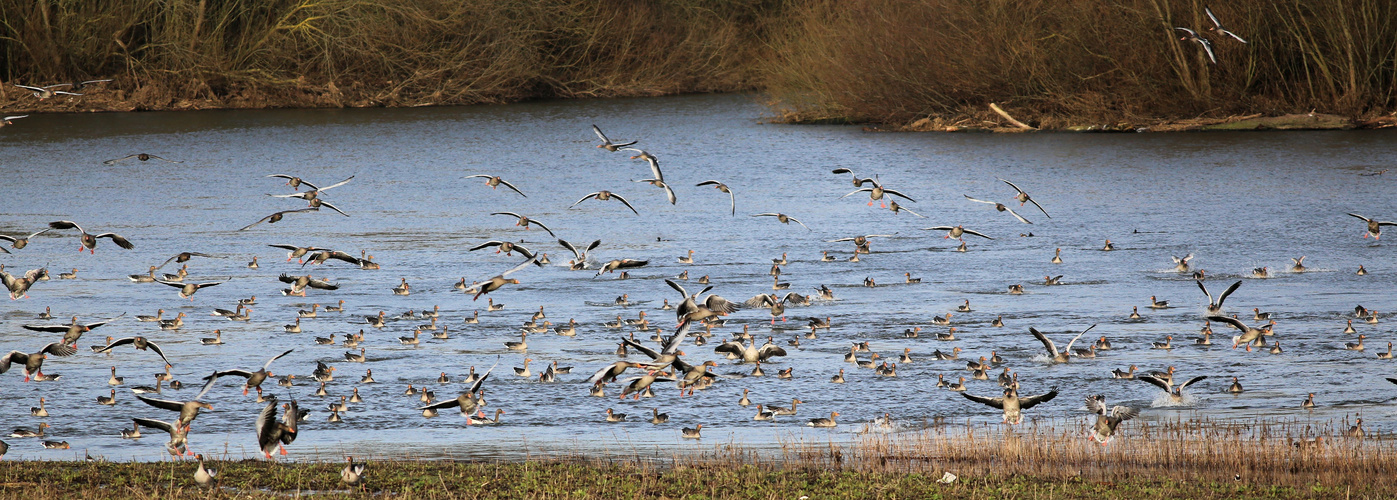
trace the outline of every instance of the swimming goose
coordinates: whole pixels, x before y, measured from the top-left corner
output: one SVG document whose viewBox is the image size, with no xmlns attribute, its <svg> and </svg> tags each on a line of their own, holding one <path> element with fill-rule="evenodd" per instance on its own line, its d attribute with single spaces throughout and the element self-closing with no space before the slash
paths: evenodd
<svg viewBox="0 0 1397 500">
<path fill-rule="evenodd" d="M 1111 350 L 1112 346 L 1109 340 L 1105 336 L 1101 336 L 1097 341 L 1093 343 L 1093 348 L 1097 350 Z"/>
<path fill-rule="evenodd" d="M 1030 327 L 1030 333 L 1036 337 L 1043 345 L 1048 352 L 1048 356 L 1051 363 L 1067 363 L 1070 359 L 1070 353 L 1072 349 L 1072 345 L 1083 335 L 1093 329 L 1096 325 L 1094 324 L 1079 334 L 1070 341 L 1066 348 L 1061 351 L 1057 350 L 1055 344 L 1045 335 L 1034 328 Z"/>
<path fill-rule="evenodd" d="M 1101 249 L 1101 251 L 1112 251 L 1115 249 L 1113 243 L 1108 239 L 1106 239 L 1104 245 Z"/>
<path fill-rule="evenodd" d="M 1004 179 L 998 179 L 1015 189 L 1017 193 L 1014 197 L 1015 200 L 1021 202 L 1021 207 L 1026 203 L 1033 203 L 1046 217 L 1051 218 L 1042 207 L 1023 190 L 1013 183 Z"/>
<path fill-rule="evenodd" d="M 1168 395 L 1172 401 L 1177 403 L 1183 401 L 1183 395 L 1182 390 L 1190 385 L 1200 381 L 1205 380 L 1208 376 L 1200 376 L 1194 377 L 1184 382 L 1176 387 L 1172 387 L 1172 380 L 1168 380 L 1151 375 L 1140 375 L 1135 378 L 1157 386 L 1164 390 Z"/>
<path fill-rule="evenodd" d="M 502 409 L 496 409 L 494 419 L 486 418 L 483 411 L 478 411 L 478 414 L 467 417 L 469 425 L 495 425 L 500 423 L 500 415 L 506 412 Z"/>
<path fill-rule="evenodd" d="M 1346 320 L 1347 324 L 1343 332 L 1343 333 L 1347 334 L 1351 334 L 1356 333 L 1356 330 L 1353 328 L 1351 320 Z"/>
<path fill-rule="evenodd" d="M 1259 321 L 1264 321 L 1272 319 L 1272 314 L 1269 312 L 1263 312 L 1259 311 L 1259 308 L 1254 308 L 1254 320 Z"/>
<path fill-rule="evenodd" d="M 609 151 L 614 152 L 626 147 L 636 144 L 639 141 L 634 141 L 623 143 L 616 143 L 609 139 L 596 125 L 592 125 L 592 129 L 597 136 L 604 142 L 596 147 L 605 149 Z"/>
<path fill-rule="evenodd" d="M 275 376 L 267 370 L 271 363 L 291 353 L 295 349 L 290 349 L 270 359 L 257 372 L 251 372 L 244 370 L 237 370 L 217 371 L 205 378 L 207 380 L 211 378 L 214 379 L 225 376 L 237 376 L 245 378 L 246 382 L 243 386 L 243 395 L 247 395 L 249 388 L 258 387 L 269 377 Z"/>
<path fill-rule="evenodd" d="M 735 217 L 735 196 L 729 187 L 723 183 L 715 180 L 709 180 L 696 184 L 696 187 L 711 185 L 721 192 L 729 194 L 730 200 L 731 215 Z"/>
<path fill-rule="evenodd" d="M 1183 31 L 1185 34 L 1178 39 L 1182 41 L 1192 41 L 1197 43 L 1201 46 L 1209 60 L 1214 64 L 1218 62 L 1214 53 L 1211 42 L 1207 39 L 1200 36 L 1191 29 L 1180 27 L 1175 27 L 1174 30 Z"/>
<path fill-rule="evenodd" d="M 485 184 L 493 189 L 497 189 L 499 185 L 503 185 L 514 191 L 524 197 L 528 197 L 513 185 L 497 176 L 478 174 L 465 177 L 464 179 L 475 178 L 486 178 Z"/>
<path fill-rule="evenodd" d="M 1128 317 L 1133 320 L 1143 319 L 1142 317 L 1138 312 L 1138 307 L 1133 305 L 1132 309 L 1132 313 Z"/>
<path fill-rule="evenodd" d="M 991 326 L 996 327 L 1002 327 L 1004 326 L 1004 322 L 1002 320 L 1002 315 L 998 315 L 991 323 Z"/>
<path fill-rule="evenodd" d="M 1356 274 L 1360 276 L 1367 275 L 1368 273 L 1365 268 L 1361 265 L 1357 271 Z"/>
<path fill-rule="evenodd" d="M 910 356 L 910 348 L 905 348 L 900 358 L 899 362 L 905 364 L 914 362 Z"/>
<path fill-rule="evenodd" d="M 528 377 L 532 376 L 532 372 L 529 370 L 528 365 L 532 360 L 531 358 L 525 358 L 523 368 L 517 367 L 512 368 L 516 374 L 522 377 Z"/>
<path fill-rule="evenodd" d="M 1227 392 L 1234 394 L 1239 394 L 1245 391 L 1240 383 L 1239 384 L 1238 377 L 1234 376 L 1232 384 L 1228 388 Z"/>
<path fill-rule="evenodd" d="M 936 340 L 941 341 L 953 341 L 958 339 L 955 336 L 956 327 L 951 327 L 947 332 L 943 333 L 936 333 Z M 915 337 L 915 333 L 911 336 Z M 920 329 L 918 326 L 918 330 Z"/>
<path fill-rule="evenodd" d="M 950 325 L 950 317 L 953 315 L 950 313 L 946 313 L 945 317 L 939 316 L 934 316 L 931 321 L 933 324 L 940 325 Z"/>
<path fill-rule="evenodd" d="M 963 392 L 967 390 L 964 384 L 965 380 L 965 377 L 959 377 L 958 382 L 949 384 L 947 385 L 947 389 L 954 392 Z"/>
<path fill-rule="evenodd" d="M 1168 308 L 1169 306 L 1167 300 L 1161 301 L 1156 299 L 1156 296 L 1151 296 L 1149 308 L 1159 309 Z"/>
<path fill-rule="evenodd" d="M 1378 324 L 1378 312 L 1374 310 L 1368 310 L 1369 314 L 1365 320 L 1366 323 L 1373 324 Z"/>
<path fill-rule="evenodd" d="M 1211 340 L 1212 331 L 1208 330 L 1203 333 L 1203 337 L 1194 339 L 1194 345 L 1212 345 Z"/>
<path fill-rule="evenodd" d="M 1254 278 L 1266 278 L 1270 276 L 1268 267 L 1261 267 L 1257 268 L 1253 268 L 1252 275 Z"/>
<path fill-rule="evenodd" d="M 1044 394 L 1034 396 L 1020 397 L 1016 388 L 1005 388 L 1003 397 L 990 398 L 978 396 L 963 392 L 962 396 L 969 400 L 1003 410 L 1003 423 L 1016 425 L 1021 423 L 1023 418 L 1022 411 L 1051 400 L 1059 394 L 1055 388 Z"/>
<path fill-rule="evenodd" d="M 1166 336 L 1166 341 L 1162 342 L 1151 342 L 1152 349 L 1159 349 L 1168 350 L 1173 348 L 1171 344 L 1172 336 Z"/>
<path fill-rule="evenodd" d="M 110 396 L 97 396 L 97 404 L 101 405 L 112 406 L 116 405 L 115 394 L 115 390 L 111 388 L 110 392 Z"/>
<path fill-rule="evenodd" d="M 122 439 L 137 439 L 142 437 L 140 430 L 140 425 L 137 423 L 133 423 L 133 426 L 131 430 L 123 429 L 119 432 Z M 3 447 L 0 447 L 0 453 L 4 452 L 3 451 Z"/>
<path fill-rule="evenodd" d="M 959 359 L 958 354 L 963 350 L 959 347 L 954 347 L 950 353 L 944 353 L 938 350 L 935 350 L 932 355 L 933 358 L 937 360 L 955 360 Z"/>
<path fill-rule="evenodd" d="M 200 341 L 202 345 L 221 345 L 225 343 L 221 339 L 221 330 L 219 329 L 214 330 L 215 337 L 211 338 L 201 338 Z"/>
<path fill-rule="evenodd" d="M 813 231 L 802 222 L 795 218 L 781 213 L 761 213 L 752 215 L 752 217 L 759 217 L 768 216 L 775 217 L 777 221 L 783 224 L 789 224 L 789 222 L 793 221 L 805 228 L 809 231 Z"/>
<path fill-rule="evenodd" d="M 1302 403 L 1302 408 L 1309 409 L 1313 409 L 1316 405 L 1313 399 L 1314 393 L 1308 393 L 1306 399 Z"/>
<path fill-rule="evenodd" d="M 1382 353 L 1377 353 L 1377 358 L 1382 359 L 1393 359 L 1393 346 L 1391 342 L 1389 342 L 1387 351 Z"/>
<path fill-rule="evenodd" d="M 1270 354 L 1282 354 L 1281 346 L 1279 341 L 1276 341 L 1269 350 Z"/>
<path fill-rule="evenodd" d="M 1135 365 L 1131 365 L 1127 372 L 1119 369 L 1114 369 L 1112 372 L 1113 378 L 1118 379 L 1134 379 L 1137 368 Z"/>
<path fill-rule="evenodd" d="M 1087 409 L 1097 415 L 1092 434 L 1089 437 L 1104 446 L 1110 441 L 1120 423 L 1136 417 L 1139 413 L 1138 409 L 1121 406 L 1107 407 L 1104 395 L 1088 396 L 1085 402 Z"/>
<path fill-rule="evenodd" d="M 830 417 L 826 418 L 820 418 L 812 419 L 807 422 L 807 426 L 822 428 L 832 428 L 837 426 L 837 423 L 835 419 L 840 414 L 837 412 L 831 412 Z"/>
<path fill-rule="evenodd" d="M 1060 248 L 1057 248 L 1055 254 L 1056 255 L 1052 258 L 1050 262 L 1056 264 L 1060 264 L 1064 261 L 1060 258 Z"/>
<path fill-rule="evenodd" d="M 1356 343 L 1352 342 L 1345 344 L 1345 349 L 1349 350 L 1362 351 L 1365 349 L 1363 344 L 1363 340 L 1366 339 L 1366 335 L 1360 334 Z"/>
<path fill-rule="evenodd" d="M 860 360 L 856 360 L 855 364 L 861 368 L 875 368 L 876 359 L 880 356 L 875 352 L 868 361 Z"/>
<path fill-rule="evenodd" d="M 1241 286 L 1242 281 L 1238 280 L 1231 285 L 1215 300 L 1200 280 L 1196 282 L 1199 287 L 1209 299 L 1209 303 L 1206 307 L 1207 313 L 1216 314 L 1221 312 L 1223 303 L 1228 296 Z"/>
<path fill-rule="evenodd" d="M 1032 224 L 1032 223 L 1015 212 L 1009 207 L 1001 203 L 977 199 L 970 197 L 967 195 L 962 195 L 968 200 L 974 202 L 994 205 L 994 209 L 1000 212 L 1007 212 L 1021 222 L 1027 224 Z"/>
<path fill-rule="evenodd" d="M 284 325 L 284 331 L 288 333 L 301 333 L 302 331 L 300 326 L 300 322 L 301 318 L 297 317 L 294 322 L 294 324 Z"/>
<path fill-rule="evenodd" d="M 1059 275 L 1055 277 L 1047 276 L 1044 277 L 1045 281 L 1044 285 L 1047 286 L 1061 285 L 1061 278 L 1065 275 Z M 1011 294 L 1013 291 L 1011 288 Z M 1020 291 L 1021 294 L 1021 288 Z"/>
<path fill-rule="evenodd" d="M 1008 293 L 1012 295 L 1020 295 L 1024 293 L 1024 289 L 1022 284 L 1013 284 L 1008 286 Z"/>
</svg>

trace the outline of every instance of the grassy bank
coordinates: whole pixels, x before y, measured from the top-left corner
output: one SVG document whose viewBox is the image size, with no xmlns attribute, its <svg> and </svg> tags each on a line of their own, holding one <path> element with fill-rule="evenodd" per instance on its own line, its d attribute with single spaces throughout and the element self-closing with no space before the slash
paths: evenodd
<svg viewBox="0 0 1397 500">
<path fill-rule="evenodd" d="M 1129 422 L 1115 441 L 1104 447 L 1084 439 L 1084 429 L 1069 424 L 1007 428 L 998 425 L 936 426 L 896 433 L 868 432 L 849 443 L 784 443 L 778 451 L 748 449 L 732 443 L 711 443 L 701 452 L 686 452 L 665 458 L 597 460 L 586 459 L 491 463 L 450 461 L 370 460 L 368 493 L 433 498 L 801 498 L 1137 498 L 1392 498 L 1397 488 L 1389 479 L 1397 470 L 1397 443 L 1374 436 L 1349 437 L 1346 424 L 1179 421 L 1155 423 Z M 177 498 L 206 496 L 192 482 L 194 463 L 27 462 L 0 461 L 0 498 L 81 497 Z M 213 462 L 211 466 L 221 470 L 222 494 L 278 495 L 315 492 L 354 495 L 338 482 L 343 462 L 279 464 L 260 461 Z M 936 483 L 947 471 L 959 477 L 949 484 Z"/>
<path fill-rule="evenodd" d="M 205 107 L 249 107 L 408 106 L 504 102 L 530 98 L 647 95 L 751 89 L 754 80 L 752 60 L 769 17 L 781 11 L 774 3 L 757 0 L 700 1 L 696 0 L 599 2 L 576 0 L 509 1 L 505 0 L 423 1 L 401 0 L 204 0 L 89 2 L 73 0 L 0 0 L 0 77 L 7 83 L 40 84 L 101 78 L 117 80 L 81 99 L 52 99 L 42 104 L 8 84 L 0 101 L 5 110 L 170 109 Z"/>
<path fill-rule="evenodd" d="M 1363 120 L 1390 116 L 1397 104 L 1397 4 L 1383 0 L 1238 0 L 1210 5 L 1226 27 L 1248 40 L 1246 44 L 1204 31 L 1211 26 L 1201 0 L 1127 0 L 1115 3 L 1086 0 L 865 0 L 848 2 L 814 1 L 786 14 L 791 20 L 775 38 L 766 87 L 786 119 L 794 121 L 843 120 L 906 124 L 928 117 L 915 128 L 1002 126 L 1006 121 L 987 107 L 996 102 L 1019 120 L 1040 128 L 1066 128 L 1087 123 L 1121 130 L 1166 121 L 1258 114 L 1269 116 L 1315 111 Z M 1196 42 L 1182 41 L 1173 27 L 1192 28 L 1213 40 L 1218 62 L 1212 65 Z"/>
</svg>

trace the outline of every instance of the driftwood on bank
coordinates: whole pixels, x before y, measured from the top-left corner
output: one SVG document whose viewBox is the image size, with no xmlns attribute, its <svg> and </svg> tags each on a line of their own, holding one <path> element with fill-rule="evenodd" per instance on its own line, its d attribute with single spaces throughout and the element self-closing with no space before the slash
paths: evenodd
<svg viewBox="0 0 1397 500">
<path fill-rule="evenodd" d="M 1022 129 L 1029 130 L 1037 130 L 1037 129 L 1017 120 L 1010 115 L 996 104 L 990 102 L 989 107 L 998 114 L 1012 124 Z"/>
</svg>

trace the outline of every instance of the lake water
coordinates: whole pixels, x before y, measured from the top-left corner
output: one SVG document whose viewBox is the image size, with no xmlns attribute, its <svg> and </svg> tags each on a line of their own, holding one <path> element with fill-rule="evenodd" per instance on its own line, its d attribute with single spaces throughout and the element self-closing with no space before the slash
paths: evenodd
<svg viewBox="0 0 1397 500">
<path fill-rule="evenodd" d="M 886 411 L 901 421 L 999 422 L 999 412 L 933 386 L 937 375 L 968 376 L 964 361 L 933 361 L 931 351 L 962 347 L 964 360 L 999 352 L 1029 395 L 1059 386 L 1062 395 L 1027 414 L 1078 426 L 1088 393 L 1145 409 L 1142 418 L 1278 418 L 1328 420 L 1361 414 L 1370 430 L 1395 430 L 1393 361 L 1375 357 L 1393 338 L 1394 244 L 1361 238 L 1365 226 L 1345 212 L 1397 219 L 1389 176 L 1360 176 L 1390 166 L 1397 144 L 1392 131 L 1172 134 L 873 134 L 851 126 L 792 126 L 763 123 L 764 108 L 750 96 L 687 96 L 444 108 L 35 115 L 0 131 L 0 168 L 11 185 L 0 228 L 7 235 L 29 234 L 53 220 L 72 219 L 92 232 L 119 232 L 137 245 L 128 252 L 103 239 L 94 255 L 77 253 L 76 231 L 50 231 L 1 260 L 11 272 L 47 265 L 55 279 L 35 285 L 26 299 L 0 304 L 0 350 L 35 351 L 59 336 L 23 330 L 47 305 L 58 322 L 128 316 L 85 335 L 75 357 L 49 357 L 43 369 L 63 376 L 57 382 L 23 383 L 19 366 L 0 377 L 0 418 L 8 428 L 49 422 L 51 438 L 70 442 L 72 450 L 43 450 L 35 439 L 6 438 L 12 458 L 70 459 L 88 452 L 114 459 L 160 459 L 166 437 L 153 430 L 135 442 L 117 437 L 133 416 L 172 420 L 176 415 L 138 402 L 125 387 L 150 383 L 163 366 L 157 355 L 124 347 L 100 356 L 86 348 L 109 336 L 144 335 L 163 346 L 185 388 L 170 397 L 193 398 L 201 377 L 215 369 L 257 369 L 274 353 L 296 348 L 270 371 L 298 375 L 296 387 L 264 386 L 313 410 L 288 458 L 331 457 L 344 451 L 377 456 L 512 457 L 552 453 L 660 453 L 732 441 L 761 447 L 783 440 L 843 440 Z M 771 291 L 771 259 L 789 255 L 780 278 L 802 293 L 829 284 L 838 300 L 787 310 L 791 320 L 772 327 L 766 309 L 739 310 L 704 347 L 684 346 L 687 361 L 717 360 L 719 375 L 750 372 L 711 349 L 743 325 L 787 348 L 790 355 L 765 363 L 766 377 L 724 377 L 709 389 L 681 399 L 668 383 L 651 399 L 616 401 L 619 385 L 607 386 L 608 398 L 589 397 L 585 377 L 610 362 L 622 332 L 601 323 L 646 312 L 668 333 L 675 317 L 658 304 L 680 298 L 662 281 L 688 270 L 690 292 L 708 274 L 718 294 L 738 302 Z M 1193 347 L 1207 301 L 1188 273 L 1175 273 L 1170 257 L 1191 253 L 1215 294 L 1239 278 L 1244 283 L 1225 305 L 1252 325 L 1252 308 L 1273 312 L 1283 355 L 1230 349 L 1229 328 L 1214 323 L 1216 346 Z M 260 405 L 235 376 L 221 380 L 195 424 L 190 449 L 219 457 L 257 456 L 253 423 Z M 498 358 L 485 409 L 505 409 L 502 426 L 470 428 L 454 409 L 424 420 L 416 398 L 401 395 L 409 382 L 453 398 L 470 367 L 485 370 Z M 270 243 L 372 253 L 383 269 L 368 272 L 339 262 L 304 269 L 342 285 L 338 291 L 311 290 L 308 297 L 282 297 L 278 273 L 307 273 Z M 492 313 L 451 285 L 487 278 L 518 263 L 518 257 L 467 249 L 491 239 L 518 241 L 549 255 L 554 265 L 510 275 L 523 281 L 487 295 L 506 307 Z M 601 239 L 592 259 L 649 259 L 626 280 L 567 270 L 568 254 L 540 229 L 523 230 L 495 211 L 514 211 L 541 220 L 562 238 L 579 244 Z M 526 356 L 504 347 L 541 304 L 553 324 L 578 320 L 578 336 L 530 335 L 528 343 L 535 373 L 554 360 L 576 371 L 549 385 L 513 374 Z M 275 211 L 302 208 L 274 173 L 294 174 L 322 185 L 356 177 L 322 196 L 350 214 L 292 213 L 281 223 L 234 231 Z M 183 250 L 216 255 L 189 261 L 189 281 L 227 281 L 182 300 L 174 288 L 127 280 Z M 650 177 L 645 162 L 596 148 L 591 123 L 658 156 L 679 203 L 669 206 L 660 189 L 631 181 Z M 1116 347 L 1096 357 L 1050 366 L 1028 327 L 1044 330 L 1061 345 L 1092 323 L 1099 325 L 1075 347 L 1104 334 Z M 1210 376 L 1189 389 L 1193 403 L 1171 407 L 1153 385 L 1110 377 L 1133 363 L 1145 371 L 1177 366 L 1179 377 Z M 381 330 L 366 327 L 364 316 L 437 307 L 452 337 L 409 346 L 397 342 L 425 319 L 394 320 Z M 869 206 L 838 167 L 874 177 L 918 201 L 901 203 L 926 219 Z M 915 359 L 889 379 L 841 360 L 858 340 L 895 362 L 905 347 Z M 804 400 L 796 416 L 758 423 L 737 401 L 745 388 L 755 404 Z M 344 346 L 315 345 L 313 337 L 351 333 L 366 329 L 367 363 L 346 363 Z M 1341 333 L 1357 303 L 1380 311 L 1380 324 L 1354 323 L 1370 348 L 1362 353 L 1341 348 L 1357 336 Z M 341 300 L 347 310 L 302 321 L 303 334 L 282 333 L 300 309 Z M 925 227 L 959 224 L 996 239 L 967 238 L 969 252 Z M 188 314 L 183 330 L 169 332 L 131 318 L 157 311 Z M 254 294 L 252 322 L 231 322 L 209 313 Z M 795 348 L 785 345 L 811 317 L 829 317 L 835 326 Z M 607 407 L 640 420 L 656 407 L 672 416 L 669 424 L 604 422 Z M 847 262 L 854 245 L 827 239 L 886 233 L 859 262 Z M 316 360 L 337 366 L 329 398 L 313 397 Z M 364 400 L 331 424 L 325 406 L 357 387 Z M 126 378 L 114 407 L 98 406 L 112 365 Z M 995 177 L 1010 179 L 1034 195 L 1053 218 L 1012 201 L 1014 191 Z M 1034 223 L 1028 226 L 962 195 L 1005 202 Z M 931 318 L 949 313 L 959 341 L 936 341 Z M 635 204 L 639 217 L 615 201 L 572 203 L 604 188 Z M 529 196 L 491 189 L 472 174 L 501 175 Z M 184 161 L 101 163 L 140 151 Z M 839 428 L 806 429 L 805 420 L 839 411 Z M 736 218 L 726 195 L 696 182 L 721 180 L 736 192 Z M 971 394 L 998 395 L 992 379 L 966 381 Z M 703 423 L 704 440 L 681 441 L 679 428 Z M 810 227 L 780 224 L 762 212 L 789 213 Z M 49 419 L 28 416 L 40 397 L 48 398 Z M 644 304 L 623 308 L 604 305 L 623 293 Z M 1248 392 L 1225 395 L 1231 376 L 1239 376 Z M 1304 255 L 1307 273 L 1289 272 L 1291 259 Z M 404 277 L 412 287 L 408 297 L 390 292 Z M 199 345 L 220 328 L 226 345 Z M 1316 410 L 1299 408 L 1308 392 L 1316 392 Z M 1175 350 L 1149 349 L 1172 334 Z M 1151 294 L 1175 307 L 1149 310 Z M 1043 275 L 1062 276 L 1063 286 L 1043 286 Z M 1251 270 L 1265 265 L 1273 277 L 1254 280 Z M 921 326 L 921 338 L 903 338 L 901 331 Z M 367 368 L 379 383 L 357 384 Z M 791 381 L 774 376 L 781 368 L 794 368 Z M 848 383 L 827 382 L 842 367 Z M 480 309 L 480 324 L 461 322 Z M 691 248 L 695 264 L 677 262 Z M 954 312 L 968 298 L 974 312 Z M 77 280 L 56 278 L 77 267 Z M 1108 237 L 1118 250 L 1098 251 Z M 822 250 L 840 259 L 821 263 Z M 1049 263 L 1058 247 L 1064 263 Z M 1024 295 L 1005 293 L 1020 282 Z M 923 281 L 905 285 L 904 272 Z"/>
</svg>

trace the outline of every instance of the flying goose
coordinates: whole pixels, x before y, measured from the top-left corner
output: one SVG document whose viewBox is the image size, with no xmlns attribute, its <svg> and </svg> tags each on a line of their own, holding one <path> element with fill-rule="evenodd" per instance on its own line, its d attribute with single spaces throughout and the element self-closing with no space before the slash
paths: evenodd
<svg viewBox="0 0 1397 500">
<path fill-rule="evenodd" d="M 813 231 L 802 222 L 795 218 L 781 213 L 762 213 L 760 214 L 754 214 L 753 217 L 760 217 L 767 216 L 776 217 L 779 223 L 788 224 L 792 221 L 796 222 L 809 231 Z"/>
<path fill-rule="evenodd" d="M 1059 351 L 1051 339 L 1031 326 L 1030 333 L 1034 335 L 1044 346 L 1047 349 L 1049 358 L 1052 363 L 1066 363 L 1071 359 L 1072 345 L 1083 335 L 1093 329 L 1096 325 L 1094 324 L 1079 334 L 1071 340 L 1065 349 Z"/>
<path fill-rule="evenodd" d="M 1218 19 L 1206 5 L 1205 8 L 1205 12 L 1207 16 L 1212 22 L 1215 25 L 1207 30 L 1213 32 L 1228 36 L 1242 43 L 1246 44 L 1248 42 L 1239 36 L 1225 28 Z"/>
<path fill-rule="evenodd" d="M 638 215 L 638 212 L 630 203 L 620 196 L 607 190 L 596 191 L 583 197 L 568 208 L 572 208 L 584 201 L 591 198 L 595 198 L 600 201 L 606 201 L 614 198 L 632 210 L 635 215 Z"/>
<path fill-rule="evenodd" d="M 725 184 L 715 180 L 708 180 L 695 185 L 699 187 L 707 185 L 711 185 L 721 192 L 729 194 L 730 198 L 731 215 L 735 217 L 735 196 L 729 187 Z"/>
<path fill-rule="evenodd" d="M 1021 222 L 1027 224 L 1032 224 L 1032 222 L 1024 218 L 1018 214 L 1009 207 L 1001 203 L 977 199 L 963 194 L 966 199 L 973 202 L 989 204 L 993 205 L 996 210 L 1000 212 L 1007 212 Z"/>
<path fill-rule="evenodd" d="M 1026 203 L 1033 203 L 1046 217 L 1051 218 L 1041 206 L 1034 200 L 1030 196 L 1030 195 L 1013 183 L 1002 178 L 997 180 L 999 180 L 1007 184 L 1015 189 L 1017 193 L 1014 198 L 1016 201 L 1020 201 L 1022 206 Z"/>
<path fill-rule="evenodd" d="M 485 184 L 496 190 L 501 184 L 505 186 L 519 194 L 523 197 L 528 197 L 513 185 L 497 176 L 478 174 L 465 177 L 465 179 L 474 178 L 483 178 L 487 179 Z"/>
<path fill-rule="evenodd" d="M 991 398 L 973 395 L 962 391 L 962 396 L 969 400 L 1003 410 L 1003 423 L 1016 425 L 1021 423 L 1023 418 L 1022 411 L 1051 400 L 1056 397 L 1058 393 L 1056 388 L 1052 389 L 1047 393 L 1034 396 L 1020 397 L 1017 390 L 1012 387 L 1004 388 L 1004 397 Z"/>
<path fill-rule="evenodd" d="M 606 136 L 596 125 L 592 125 L 592 129 L 597 136 L 603 141 L 603 144 L 598 145 L 597 148 L 602 148 L 612 152 L 614 152 L 626 147 L 636 144 L 639 141 L 634 141 L 623 143 L 615 143 Z"/>
</svg>

